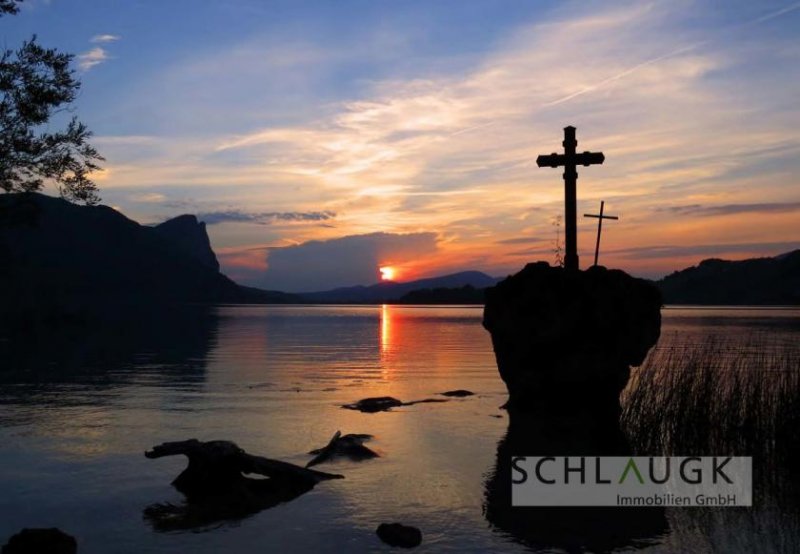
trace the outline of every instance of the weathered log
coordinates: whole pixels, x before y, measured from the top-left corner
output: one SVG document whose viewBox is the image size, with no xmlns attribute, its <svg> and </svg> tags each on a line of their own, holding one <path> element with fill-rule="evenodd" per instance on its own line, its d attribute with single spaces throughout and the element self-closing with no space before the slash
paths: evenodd
<svg viewBox="0 0 800 554">
<path fill-rule="evenodd" d="M 231 441 L 215 441 L 203 442 L 193 439 L 184 441 L 163 443 L 145 452 L 145 456 L 152 459 L 177 455 L 186 455 L 189 461 L 188 465 L 172 483 L 174 487 L 186 496 L 187 503 L 182 506 L 167 504 L 154 504 L 145 509 L 145 516 L 158 530 L 182 529 L 195 527 L 226 519 L 238 519 L 283 502 L 291 500 L 310 490 L 320 481 L 343 478 L 343 476 L 308 469 L 288 463 L 249 454 Z M 268 479 L 248 478 L 249 474 L 261 475 Z"/>
<path fill-rule="evenodd" d="M 379 457 L 377 453 L 362 444 L 366 441 L 372 439 L 372 435 L 364 434 L 350 434 L 342 436 L 341 431 L 337 431 L 327 445 L 320 449 L 313 450 L 308 454 L 313 454 L 317 456 L 306 464 L 306 468 L 322 463 L 336 456 L 344 456 L 354 460 L 359 461 Z"/>
<path fill-rule="evenodd" d="M 184 441 L 163 443 L 146 452 L 145 456 L 152 459 L 168 456 L 179 455 L 186 455 L 189 459 L 189 466 L 187 470 L 194 464 L 201 464 L 207 467 L 216 466 L 226 474 L 231 471 L 241 474 L 256 474 L 274 478 L 291 478 L 306 481 L 315 484 L 324 480 L 344 478 L 342 475 L 326 473 L 307 469 L 290 463 L 249 454 L 231 441 L 214 441 L 202 442 L 195 439 L 191 439 Z"/>
</svg>

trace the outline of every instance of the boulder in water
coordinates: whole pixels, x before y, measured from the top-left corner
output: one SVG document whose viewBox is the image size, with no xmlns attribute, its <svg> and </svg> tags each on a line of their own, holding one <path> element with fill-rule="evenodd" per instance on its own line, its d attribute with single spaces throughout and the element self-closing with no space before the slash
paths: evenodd
<svg viewBox="0 0 800 554">
<path fill-rule="evenodd" d="M 26 528 L 11 537 L 7 543 L 2 548 L 2 554 L 75 554 L 77 550 L 77 542 L 75 538 L 57 528 Z"/>
<path fill-rule="evenodd" d="M 647 281 L 631 277 L 622 271 L 596 267 L 583 271 L 570 271 L 540 262 L 527 265 L 523 270 L 487 290 L 483 325 L 490 332 L 500 374 L 509 392 L 508 409 L 563 416 L 590 414 L 618 419 L 620 412 L 619 395 L 628 380 L 631 366 L 640 365 L 660 335 L 662 301 L 658 289 Z"/>
<path fill-rule="evenodd" d="M 381 523 L 375 532 L 383 542 L 392 546 L 397 546 L 405 548 L 412 548 L 420 545 L 422 541 L 422 533 L 418 528 L 410 526 L 403 525 L 399 523 Z"/>
</svg>

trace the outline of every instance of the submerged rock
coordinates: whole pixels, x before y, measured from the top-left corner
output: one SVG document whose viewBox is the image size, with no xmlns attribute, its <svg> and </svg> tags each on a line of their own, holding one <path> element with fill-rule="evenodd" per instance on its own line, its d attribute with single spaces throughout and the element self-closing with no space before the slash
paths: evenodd
<svg viewBox="0 0 800 554">
<path fill-rule="evenodd" d="M 443 396 L 452 397 L 466 397 L 476 394 L 468 390 L 462 389 L 457 389 L 440 393 L 439 394 Z"/>
<path fill-rule="evenodd" d="M 449 399 L 433 398 L 428 398 L 404 402 L 392 397 L 374 397 L 360 400 L 355 403 L 342 405 L 342 408 L 357 410 L 367 413 L 374 413 L 382 411 L 389 411 L 391 408 L 426 403 L 438 403 L 447 402 Z"/>
<path fill-rule="evenodd" d="M 176 455 L 186 455 L 189 461 L 188 466 L 172 483 L 175 488 L 186 496 L 186 504 L 178 506 L 167 503 L 154 504 L 145 508 L 144 515 L 157 530 L 188 529 L 228 519 L 239 519 L 295 498 L 309 491 L 318 483 L 325 480 L 342 478 L 344 476 L 307 469 L 288 463 L 249 454 L 231 441 L 216 441 L 202 442 L 194 439 L 184 441 L 163 443 L 146 452 L 145 456 L 150 459 Z M 244 474 L 257 474 L 268 478 L 264 479 L 248 478 Z"/>
<path fill-rule="evenodd" d="M 75 554 L 77 550 L 77 543 L 76 539 L 57 528 L 26 528 L 12 536 L 2 548 L 2 554 Z"/>
<path fill-rule="evenodd" d="M 403 402 L 395 398 L 386 396 L 388 397 L 378 397 L 366 398 L 352 404 L 348 404 L 341 406 L 344 408 L 362 411 L 363 412 L 372 413 L 389 410 L 394 407 L 402 406 Z"/>
<path fill-rule="evenodd" d="M 596 267 L 583 271 L 570 271 L 542 262 L 528 265 L 521 271 L 487 290 L 483 325 L 490 332 L 500 374 L 509 391 L 508 409 L 563 416 L 588 413 L 616 420 L 620 413 L 619 395 L 628 380 L 631 366 L 639 366 L 660 335 L 660 310 L 662 303 L 658 289 L 649 282 L 631 277 L 622 271 Z"/>
<path fill-rule="evenodd" d="M 349 434 L 342 436 L 340 431 L 337 431 L 328 444 L 323 448 L 310 451 L 309 454 L 316 455 L 313 459 L 306 464 L 307 468 L 329 460 L 335 457 L 342 456 L 355 461 L 360 461 L 380 457 L 377 453 L 362 444 L 374 437 L 368 434 Z"/>
<path fill-rule="evenodd" d="M 410 526 L 406 526 L 399 523 L 381 523 L 376 530 L 377 535 L 383 542 L 392 546 L 397 546 L 407 548 L 412 548 L 420 545 L 422 541 L 422 533 L 418 528 Z"/>
</svg>

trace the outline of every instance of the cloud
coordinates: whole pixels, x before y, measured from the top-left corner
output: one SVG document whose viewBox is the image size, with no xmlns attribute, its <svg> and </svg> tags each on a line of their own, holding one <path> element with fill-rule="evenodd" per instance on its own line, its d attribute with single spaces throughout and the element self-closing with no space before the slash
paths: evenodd
<svg viewBox="0 0 800 554">
<path fill-rule="evenodd" d="M 412 233 L 406 234 L 372 233 L 361 235 L 354 235 L 328 240 L 306 242 L 298 245 L 272 249 L 267 252 L 267 269 L 256 283 L 263 288 L 293 292 L 307 292 L 363 284 L 371 284 L 377 281 L 378 268 L 383 265 L 401 266 L 405 262 L 432 254 L 437 250 L 437 237 L 435 233 Z"/>
<path fill-rule="evenodd" d="M 720 64 L 711 54 L 675 53 L 660 26 L 663 9 L 605 9 L 600 15 L 520 28 L 502 47 L 469 72 L 436 78 L 382 81 L 360 99 L 343 102 L 329 118 L 308 125 L 273 127 L 227 138 L 218 144 L 217 151 L 244 150 L 252 157 L 262 153 L 280 160 L 279 168 L 316 188 L 386 198 L 382 212 L 405 211 L 410 225 L 429 224 L 433 213 L 441 225 L 518 205 L 521 191 L 530 190 L 531 182 L 545 183 L 554 179 L 534 169 L 532 145 L 555 143 L 567 110 L 577 115 L 576 119 L 591 120 L 595 129 L 620 129 L 620 121 L 642 122 L 641 127 L 624 129 L 647 143 L 659 103 L 680 106 L 679 111 L 698 111 L 692 107 L 706 100 L 707 95 L 700 85 L 705 75 Z M 639 51 L 625 46 L 641 42 L 643 34 L 652 35 L 645 62 L 639 61 Z M 558 185 L 542 189 L 534 198 L 540 201 L 558 196 Z M 564 63 L 555 59 L 570 49 L 586 52 L 585 56 L 569 58 Z M 361 214 L 371 220 L 392 221 L 369 210 Z M 616 119 L 623 110 L 636 112 L 637 117 Z M 592 93 L 564 98 L 591 85 Z M 598 87 L 608 75 L 614 76 L 614 82 Z M 468 190 L 479 191 L 474 200 L 463 193 Z M 488 177 L 503 186 L 485 186 Z M 598 97 L 591 106 L 585 106 L 589 97 Z M 588 111 L 596 109 L 603 117 L 592 116 Z M 633 188 L 625 194 L 630 197 L 641 189 Z M 630 87 L 623 88 L 615 84 L 624 80 Z M 549 135 L 541 131 L 546 127 L 555 130 Z M 599 89 L 614 89 L 600 96 Z M 453 195 L 440 200 L 436 195 Z"/>
<path fill-rule="evenodd" d="M 87 71 L 93 67 L 110 59 L 110 57 L 106 51 L 101 47 L 96 47 L 77 56 L 78 60 L 78 67 L 83 71 Z"/>
<path fill-rule="evenodd" d="M 104 146 L 115 146 L 117 145 L 125 147 L 147 145 L 158 145 L 160 141 L 155 137 L 144 135 L 97 135 L 92 138 L 92 142 Z"/>
<path fill-rule="evenodd" d="M 505 255 L 511 257 L 525 257 L 532 259 L 549 261 L 554 260 L 556 255 L 555 248 L 532 248 L 523 250 L 507 252 Z"/>
<path fill-rule="evenodd" d="M 782 202 L 778 203 L 728 204 L 730 205 L 706 206 L 698 204 L 674 206 L 655 209 L 658 211 L 684 215 L 726 215 L 748 213 L 782 213 L 800 211 L 800 202 Z"/>
<path fill-rule="evenodd" d="M 120 40 L 122 36 L 110 34 L 100 34 L 93 36 L 90 40 L 90 42 L 95 43 L 105 43 L 114 42 Z"/>
<path fill-rule="evenodd" d="M 160 193 L 150 192 L 148 193 L 144 193 L 133 195 L 129 198 L 134 202 L 149 203 L 163 203 L 167 197 Z"/>
<path fill-rule="evenodd" d="M 264 273 L 267 269 L 265 251 L 268 251 L 270 247 L 259 247 L 255 248 L 239 248 L 215 249 L 215 253 L 225 275 L 232 279 L 236 282 L 242 284 L 250 284 L 256 286 L 261 286 Z"/>
<path fill-rule="evenodd" d="M 209 225 L 213 225 L 223 223 L 252 223 L 265 225 L 276 221 L 293 222 L 324 221 L 332 219 L 336 217 L 336 213 L 329 211 L 299 212 L 247 212 L 239 210 L 225 210 L 227 211 L 206 212 L 197 214 L 198 219 Z"/>
<path fill-rule="evenodd" d="M 337 233 L 354 235 L 378 230 L 393 234 L 434 230 L 440 237 L 440 258 L 468 264 L 462 253 L 486 252 L 486 263 L 501 264 L 522 236 L 552 236 L 551 219 L 563 210 L 561 172 L 536 168 L 535 156 L 560 149 L 562 126 L 576 124 L 580 150 L 603 150 L 607 162 L 601 167 L 581 168 L 578 191 L 579 213 L 593 213 L 601 199 L 623 220 L 602 241 L 608 250 L 664 244 L 770 244 L 790 239 L 797 233 L 786 200 L 794 198 L 800 154 L 796 42 L 781 35 L 781 21 L 746 17 L 760 9 L 720 12 L 698 2 L 655 1 L 646 3 L 563 2 L 542 10 L 532 22 L 521 22 L 485 49 L 451 66 L 443 58 L 393 73 L 394 64 L 380 64 L 385 70 L 349 78 L 376 48 L 339 55 L 320 42 L 301 49 L 288 65 L 280 62 L 284 48 L 266 48 L 252 40 L 180 61 L 145 86 L 171 91 L 169 98 L 141 90 L 130 91 L 138 103 L 131 113 L 145 114 L 175 135 L 157 146 L 117 144 L 120 158 L 110 161 L 111 187 L 183 187 L 213 206 L 247 206 L 252 215 L 224 214 L 228 221 L 252 222 L 258 213 L 325 210 L 348 215 L 337 220 Z M 280 229 L 274 224 L 274 243 L 329 239 L 331 232 L 320 225 Z M 264 242 L 264 228 L 243 224 L 224 246 Z M 736 225 L 675 215 L 751 214 Z M 579 248 L 593 251 L 595 223 L 589 234 L 581 235 Z M 634 256 L 619 260 L 627 270 L 638 271 L 643 264 Z M 662 259 L 659 271 L 681 260 Z M 680 203 L 672 212 L 652 207 Z M 233 225 L 214 228 L 219 236 Z"/>
<path fill-rule="evenodd" d="M 535 237 L 514 237 L 516 238 L 511 238 L 499 240 L 496 241 L 496 243 L 501 244 L 519 244 L 538 243 L 543 242 L 543 239 Z"/>
</svg>

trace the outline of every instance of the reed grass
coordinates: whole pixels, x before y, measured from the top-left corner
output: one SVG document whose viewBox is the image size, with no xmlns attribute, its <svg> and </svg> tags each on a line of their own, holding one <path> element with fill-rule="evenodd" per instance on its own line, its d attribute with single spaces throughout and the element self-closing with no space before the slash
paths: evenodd
<svg viewBox="0 0 800 554">
<path fill-rule="evenodd" d="M 671 531 L 654 551 L 678 552 L 795 553 L 800 542 L 800 457 L 800 346 L 785 334 L 768 332 L 711 336 L 700 338 L 677 333 L 662 338 L 641 367 L 632 370 L 629 382 L 621 397 L 623 407 L 622 424 L 634 451 L 641 455 L 741 455 L 753 457 L 753 508 L 717 509 L 712 508 L 672 509 L 667 514 Z"/>
<path fill-rule="evenodd" d="M 664 337 L 640 367 L 632 370 L 631 378 L 622 395 L 622 424 L 636 450 L 645 453 L 672 455 L 750 455 L 778 460 L 797 454 L 800 443 L 800 347 L 784 340 L 778 340 L 766 333 L 738 337 L 710 336 L 696 343 L 687 342 L 677 335 Z"/>
</svg>

